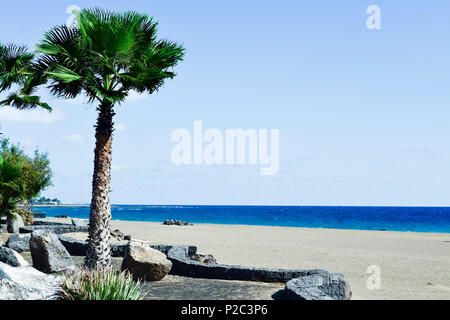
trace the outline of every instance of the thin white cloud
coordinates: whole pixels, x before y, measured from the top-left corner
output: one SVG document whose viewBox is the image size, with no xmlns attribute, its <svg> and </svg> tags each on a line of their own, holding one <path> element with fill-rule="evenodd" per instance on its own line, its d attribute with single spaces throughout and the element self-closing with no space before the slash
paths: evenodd
<svg viewBox="0 0 450 320">
<path fill-rule="evenodd" d="M 61 138 L 64 140 L 74 144 L 80 144 L 84 142 L 84 138 L 81 135 L 77 134 L 71 134 L 73 135 L 62 136 Z"/>
<path fill-rule="evenodd" d="M 37 108 L 29 110 L 19 110 L 13 107 L 6 106 L 4 107 L 0 107 L 0 121 L 7 122 L 23 122 L 28 123 L 32 122 L 43 123 L 52 123 L 56 121 L 61 120 L 65 117 L 62 111 L 56 109 L 51 112 L 46 110 Z"/>
</svg>

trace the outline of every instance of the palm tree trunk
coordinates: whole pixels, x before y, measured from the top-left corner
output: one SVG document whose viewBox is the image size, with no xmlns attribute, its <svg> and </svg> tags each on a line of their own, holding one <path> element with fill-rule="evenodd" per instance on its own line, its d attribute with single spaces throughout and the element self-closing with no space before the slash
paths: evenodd
<svg viewBox="0 0 450 320">
<path fill-rule="evenodd" d="M 96 126 L 96 145 L 94 153 L 94 169 L 92 187 L 92 198 L 90 208 L 90 214 L 88 244 L 87 255 L 85 261 L 85 266 L 91 269 L 111 266 L 110 222 L 111 218 L 110 191 L 110 178 L 112 154 L 112 147 L 113 119 L 114 113 L 112 104 L 104 101 L 97 109 L 99 113 Z"/>
</svg>

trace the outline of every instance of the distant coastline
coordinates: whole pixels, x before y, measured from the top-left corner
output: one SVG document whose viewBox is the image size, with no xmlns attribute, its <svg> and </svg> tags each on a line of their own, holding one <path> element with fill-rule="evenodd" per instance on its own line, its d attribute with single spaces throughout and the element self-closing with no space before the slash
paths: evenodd
<svg viewBox="0 0 450 320">
<path fill-rule="evenodd" d="M 87 204 L 34 204 L 31 206 L 36 207 L 89 207 L 89 205 Z"/>
</svg>

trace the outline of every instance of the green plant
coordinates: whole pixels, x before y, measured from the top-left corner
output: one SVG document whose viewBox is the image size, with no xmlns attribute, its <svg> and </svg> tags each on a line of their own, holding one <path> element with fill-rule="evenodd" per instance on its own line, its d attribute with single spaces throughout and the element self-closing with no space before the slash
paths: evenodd
<svg viewBox="0 0 450 320">
<path fill-rule="evenodd" d="M 0 216 L 6 215 L 11 221 L 16 218 L 17 205 L 19 202 L 29 200 L 38 195 L 42 190 L 51 185 L 52 172 L 51 171 L 48 158 L 46 154 L 41 154 L 36 150 L 33 157 L 28 157 L 18 145 L 10 145 L 8 138 L 0 140 Z"/>
<path fill-rule="evenodd" d="M 82 268 L 70 274 L 68 273 L 65 274 L 62 287 L 63 293 L 62 298 L 66 300 L 141 300 L 141 295 L 140 282 L 135 282 L 132 277 L 128 272 L 117 272 L 110 268 L 99 268 L 91 270 L 86 268 Z"/>
<path fill-rule="evenodd" d="M 20 89 L 18 91 L 8 92 L 6 99 L 0 102 L 0 105 L 11 105 L 18 109 L 31 109 L 39 106 L 50 111 L 53 109 L 47 104 L 40 101 L 40 97 L 33 95 L 37 86 L 45 84 L 46 78 L 40 76 L 40 70 L 36 69 L 34 63 L 35 54 L 28 51 L 26 47 L 21 45 L 11 44 L 4 45 L 0 44 L 0 93 L 9 91 L 14 85 L 18 85 Z"/>
</svg>

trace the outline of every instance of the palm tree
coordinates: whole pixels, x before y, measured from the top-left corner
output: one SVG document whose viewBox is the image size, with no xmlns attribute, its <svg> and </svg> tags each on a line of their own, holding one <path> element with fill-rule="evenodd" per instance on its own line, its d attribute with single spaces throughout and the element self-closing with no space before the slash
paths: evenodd
<svg viewBox="0 0 450 320">
<path fill-rule="evenodd" d="M 8 91 L 15 85 L 19 86 L 20 90 L 9 93 L 5 100 L 0 101 L 0 105 L 10 105 L 20 109 L 27 109 L 37 107 L 41 107 L 51 111 L 50 105 L 40 101 L 40 97 L 32 95 L 37 87 L 45 82 L 45 78 L 39 76 L 39 72 L 34 67 L 33 61 L 35 57 L 34 53 L 30 53 L 25 46 L 10 44 L 4 45 L 0 44 L 0 93 Z"/>
<path fill-rule="evenodd" d="M 98 116 L 95 128 L 96 144 L 94 154 L 94 170 L 93 174 L 88 243 L 88 248 L 85 264 L 89 269 L 111 266 L 110 230 L 111 210 L 109 197 L 110 193 L 111 152 L 112 148 L 114 107 L 124 101 L 131 91 L 151 94 L 159 89 L 166 79 L 176 76 L 172 69 L 184 56 L 184 47 L 171 41 L 157 39 L 157 23 L 147 16 L 133 12 L 119 13 L 96 9 L 85 9 L 76 14 L 77 22 L 76 27 L 58 26 L 46 33 L 37 50 L 40 54 L 34 64 L 33 70 L 49 82 L 48 87 L 54 96 L 70 99 L 82 95 L 87 96 L 89 102 L 98 102 Z M 27 80 L 34 84 L 39 82 L 32 77 Z"/>
</svg>

